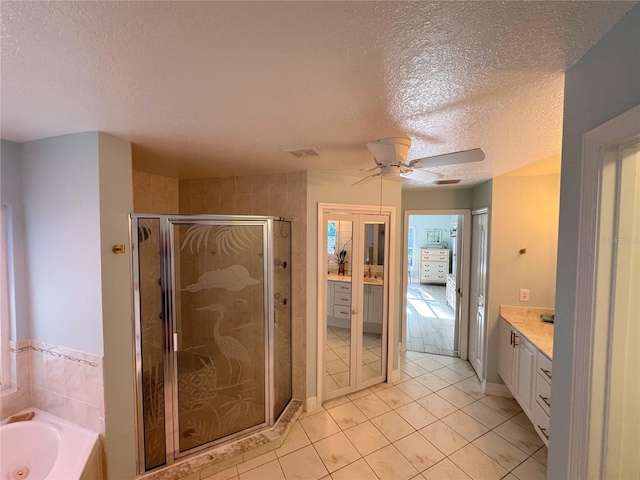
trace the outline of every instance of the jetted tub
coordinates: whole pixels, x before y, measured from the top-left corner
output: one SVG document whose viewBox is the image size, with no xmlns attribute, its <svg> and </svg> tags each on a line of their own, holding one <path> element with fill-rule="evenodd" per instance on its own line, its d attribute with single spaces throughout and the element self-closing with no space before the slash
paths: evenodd
<svg viewBox="0 0 640 480">
<path fill-rule="evenodd" d="M 23 411 L 22 413 L 33 411 L 35 415 L 32 420 L 17 422 L 0 426 L 0 480 L 62 480 L 101 479 L 101 463 L 98 433 L 89 430 L 37 409 L 31 408 Z"/>
</svg>

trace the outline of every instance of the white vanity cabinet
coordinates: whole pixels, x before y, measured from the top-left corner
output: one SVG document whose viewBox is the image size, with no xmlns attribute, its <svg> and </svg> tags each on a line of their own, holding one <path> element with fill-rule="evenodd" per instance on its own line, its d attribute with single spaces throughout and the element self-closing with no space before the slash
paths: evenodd
<svg viewBox="0 0 640 480">
<path fill-rule="evenodd" d="M 363 320 L 365 324 L 365 331 L 375 333 L 382 333 L 383 309 L 383 285 L 376 285 L 364 284 L 364 315 Z"/>
<path fill-rule="evenodd" d="M 449 249 L 435 248 L 421 248 L 420 265 L 420 284 L 446 284 L 447 276 L 449 273 Z"/>
<path fill-rule="evenodd" d="M 548 445 L 548 434 L 550 403 L 551 375 L 551 360 L 520 332 L 504 319 L 500 317 L 499 326 L 499 357 L 498 372 L 507 387 L 513 395 L 533 424 L 544 443 Z"/>
<path fill-rule="evenodd" d="M 327 321 L 328 325 L 345 328 L 350 328 L 351 312 L 351 282 L 333 281 L 327 281 Z"/>
</svg>

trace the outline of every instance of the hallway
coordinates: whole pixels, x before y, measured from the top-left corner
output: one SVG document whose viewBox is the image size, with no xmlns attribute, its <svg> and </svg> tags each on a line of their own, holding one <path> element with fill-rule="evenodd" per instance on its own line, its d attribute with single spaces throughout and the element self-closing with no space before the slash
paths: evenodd
<svg viewBox="0 0 640 480">
<path fill-rule="evenodd" d="M 413 284 L 409 283 L 407 291 L 407 339 L 406 350 L 411 351 L 452 356 L 457 356 L 454 347 L 454 324 L 455 320 L 453 308 L 445 304 L 445 286 L 426 284 Z"/>
</svg>

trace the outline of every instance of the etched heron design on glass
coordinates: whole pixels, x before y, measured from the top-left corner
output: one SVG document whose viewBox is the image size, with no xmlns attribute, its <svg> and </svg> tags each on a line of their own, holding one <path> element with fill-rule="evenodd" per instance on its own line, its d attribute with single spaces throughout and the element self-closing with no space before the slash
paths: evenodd
<svg viewBox="0 0 640 480">
<path fill-rule="evenodd" d="M 231 359 L 235 360 L 239 367 L 237 385 L 240 381 L 242 370 L 242 363 L 250 367 L 251 361 L 250 354 L 242 343 L 233 337 L 221 335 L 220 330 L 220 325 L 226 314 L 226 310 L 222 304 L 214 304 L 204 307 L 198 308 L 195 310 L 204 311 L 213 311 L 219 314 L 214 323 L 213 335 L 214 341 L 221 352 L 227 360 L 229 367 L 229 380 L 228 385 L 231 385 L 232 377 L 232 370 Z"/>
</svg>

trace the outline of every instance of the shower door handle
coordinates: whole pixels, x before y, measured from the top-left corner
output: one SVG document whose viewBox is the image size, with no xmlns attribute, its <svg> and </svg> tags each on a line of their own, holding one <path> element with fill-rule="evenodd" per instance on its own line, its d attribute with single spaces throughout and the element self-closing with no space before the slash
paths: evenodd
<svg viewBox="0 0 640 480">
<path fill-rule="evenodd" d="M 178 334 L 179 333 L 175 332 L 173 334 L 173 348 L 174 352 L 177 352 L 178 350 Z"/>
</svg>

